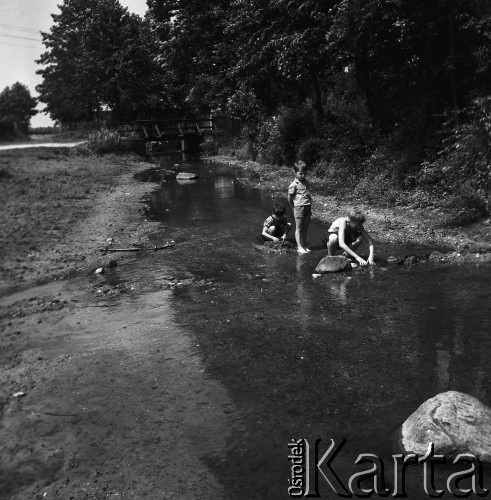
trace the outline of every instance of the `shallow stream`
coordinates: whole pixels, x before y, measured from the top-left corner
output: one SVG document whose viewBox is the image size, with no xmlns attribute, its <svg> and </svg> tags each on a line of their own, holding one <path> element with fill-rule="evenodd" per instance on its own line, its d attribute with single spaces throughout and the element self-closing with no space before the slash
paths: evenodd
<svg viewBox="0 0 491 500">
<path fill-rule="evenodd" d="M 293 438 L 322 439 L 325 449 L 331 439 L 348 441 L 337 464 L 342 476 L 357 470 L 352 458 L 363 451 L 389 456 L 391 434 L 422 402 L 438 393 L 449 389 L 467 392 L 491 406 L 490 376 L 491 332 L 490 291 L 491 266 L 479 265 L 439 265 L 391 266 L 381 263 L 373 268 L 312 278 L 313 269 L 326 252 L 320 244 L 328 226 L 314 220 L 310 232 L 311 254 L 270 254 L 257 247 L 263 221 L 270 213 L 273 200 L 269 194 L 242 186 L 232 168 L 196 162 L 184 165 L 181 170 L 200 172 L 199 180 L 181 183 L 169 178 L 146 199 L 150 216 L 161 222 L 160 231 L 153 236 L 156 243 L 175 240 L 173 249 L 135 257 L 133 268 L 117 270 L 117 280 L 131 279 L 136 266 L 151 282 L 192 279 L 208 282 L 208 286 L 174 286 L 170 301 L 178 323 L 187 331 L 208 375 L 225 385 L 237 407 L 228 415 L 234 431 L 224 455 L 205 459 L 232 498 L 285 498 L 290 470 L 287 443 Z M 423 253 L 429 249 L 385 247 L 379 243 L 376 248 L 377 255 L 385 257 L 394 253 Z M 169 168 L 176 159 L 160 159 L 160 166 Z"/>
</svg>

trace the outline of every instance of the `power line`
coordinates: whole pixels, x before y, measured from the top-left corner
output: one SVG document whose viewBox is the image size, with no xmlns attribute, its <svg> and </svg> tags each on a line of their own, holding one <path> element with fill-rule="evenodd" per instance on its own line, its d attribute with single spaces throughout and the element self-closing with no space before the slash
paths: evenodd
<svg viewBox="0 0 491 500">
<path fill-rule="evenodd" d="M 15 47 L 20 47 L 31 48 L 39 51 L 41 47 L 37 46 L 31 45 L 15 44 L 6 42 L 0 40 L 0 44 Z"/>
<path fill-rule="evenodd" d="M 38 42 L 42 42 L 42 40 L 40 39 L 28 37 L 23 37 L 25 36 L 6 34 L 0 33 L 0 35 L 1 37 L 12 38 L 20 39 L 37 41 Z"/>
<path fill-rule="evenodd" d="M 2 28 L 11 29 L 17 31 L 29 32 L 39 34 L 40 30 L 38 30 L 31 28 L 20 26 L 2 23 L 0 23 L 0 27 Z"/>
</svg>

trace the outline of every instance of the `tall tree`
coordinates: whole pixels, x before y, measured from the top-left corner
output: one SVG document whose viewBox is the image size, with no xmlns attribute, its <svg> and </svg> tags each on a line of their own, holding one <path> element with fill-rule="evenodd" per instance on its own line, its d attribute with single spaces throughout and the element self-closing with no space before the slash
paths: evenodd
<svg viewBox="0 0 491 500">
<path fill-rule="evenodd" d="M 112 110 L 116 119 L 126 119 L 135 117 L 140 113 L 147 114 L 161 105 L 161 94 L 158 67 L 155 60 L 157 50 L 147 23 L 137 16 L 131 14 L 115 0 L 66 0 L 60 7 L 60 13 L 52 16 L 54 23 L 49 33 L 43 33 L 43 42 L 47 49 L 37 62 L 43 66 L 38 72 L 44 79 L 38 87 L 41 102 L 46 103 L 46 109 L 54 119 L 67 123 L 93 120 L 101 110 L 108 108 Z"/>
<path fill-rule="evenodd" d="M 0 121 L 10 122 L 13 123 L 16 130 L 22 133 L 27 133 L 31 117 L 37 114 L 36 108 L 37 102 L 35 98 L 31 96 L 30 92 L 27 86 L 19 82 L 15 82 L 11 87 L 6 87 L 0 94 Z"/>
<path fill-rule="evenodd" d="M 221 99 L 221 95 L 225 84 L 227 63 L 233 56 L 224 37 L 224 31 L 229 0 L 147 0 L 148 9 L 147 16 L 153 31 L 160 42 L 160 60 L 169 107 L 187 112 L 200 112 L 215 107 Z"/>
</svg>

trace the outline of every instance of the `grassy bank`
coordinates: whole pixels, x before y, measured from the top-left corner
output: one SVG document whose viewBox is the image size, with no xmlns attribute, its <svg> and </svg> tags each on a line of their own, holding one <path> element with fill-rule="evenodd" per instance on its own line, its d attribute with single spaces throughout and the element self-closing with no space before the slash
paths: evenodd
<svg viewBox="0 0 491 500">
<path fill-rule="evenodd" d="M 389 242 L 403 245 L 408 244 L 421 244 L 448 247 L 447 257 L 457 260 L 489 260 L 491 249 L 491 218 L 463 226 L 448 225 L 452 216 L 452 212 L 436 206 L 421 208 L 413 205 L 401 207 L 396 205 L 368 203 L 355 194 L 349 194 L 349 189 L 339 190 L 337 185 L 324 177 L 309 176 L 314 197 L 313 216 L 327 224 L 336 217 L 346 214 L 351 207 L 356 206 L 362 209 L 367 215 L 366 227 L 379 243 Z M 293 169 L 285 166 L 280 167 L 249 160 L 242 160 L 230 155 L 217 155 L 207 158 L 211 161 L 237 167 L 241 182 L 252 187 L 266 190 L 275 196 L 286 197 L 288 185 L 294 177 Z"/>
<path fill-rule="evenodd" d="M 152 224 L 143 220 L 139 200 L 147 188 L 132 180 L 132 174 L 146 164 L 136 157 L 109 155 L 99 158 L 82 147 L 74 149 L 60 148 L 7 151 L 0 153 L 0 197 L 2 201 L 0 223 L 0 237 L 3 241 L 0 268 L 0 276 L 4 284 L 12 284 L 31 279 L 47 280 L 73 272 L 104 264 L 109 257 L 101 257 L 99 250 L 105 246 L 107 238 L 111 237 L 124 244 L 138 241 L 144 237 L 146 227 Z"/>
</svg>

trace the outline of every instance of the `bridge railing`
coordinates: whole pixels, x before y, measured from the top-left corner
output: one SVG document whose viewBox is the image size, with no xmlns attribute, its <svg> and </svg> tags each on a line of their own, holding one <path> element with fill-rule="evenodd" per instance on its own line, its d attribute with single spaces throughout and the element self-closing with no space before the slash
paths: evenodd
<svg viewBox="0 0 491 500">
<path fill-rule="evenodd" d="M 150 120 L 137 120 L 133 122 L 114 123 L 111 127 L 118 130 L 122 135 L 133 136 L 137 136 L 146 139 L 158 138 L 163 139 L 181 138 L 187 135 L 201 135 L 206 132 L 214 130 L 214 120 L 209 118 L 191 118 L 189 119 L 172 119 Z"/>
</svg>

